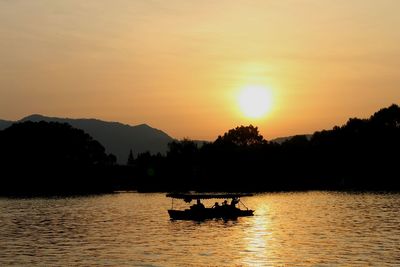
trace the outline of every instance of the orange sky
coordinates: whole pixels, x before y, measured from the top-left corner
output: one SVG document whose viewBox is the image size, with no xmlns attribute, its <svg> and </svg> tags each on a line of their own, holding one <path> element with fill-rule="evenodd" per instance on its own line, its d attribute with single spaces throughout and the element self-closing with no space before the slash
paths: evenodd
<svg viewBox="0 0 400 267">
<path fill-rule="evenodd" d="M 163 130 L 175 138 L 211 139 L 238 125 L 256 124 L 267 139 L 301 133 L 306 133 L 344 123 L 348 117 L 366 117 L 381 107 L 400 102 L 400 4 L 398 0 L 307 0 L 252 1 L 212 0 L 155 0 L 151 1 L 119 0 L 38 0 L 34 1 L 0 0 L 0 118 L 14 120 L 33 113 L 65 117 L 92 117 L 132 124 L 145 123 Z M 239 89 L 252 84 L 268 86 L 273 94 L 272 110 L 266 117 L 256 120 L 247 119 L 239 112 L 236 96 Z"/>
</svg>

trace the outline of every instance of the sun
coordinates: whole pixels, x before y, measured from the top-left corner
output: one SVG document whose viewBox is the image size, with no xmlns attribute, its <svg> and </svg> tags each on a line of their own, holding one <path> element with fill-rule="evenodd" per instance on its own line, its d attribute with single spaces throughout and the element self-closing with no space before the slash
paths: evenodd
<svg viewBox="0 0 400 267">
<path fill-rule="evenodd" d="M 266 115 L 270 111 L 272 103 L 272 99 L 270 91 L 266 87 L 262 86 L 257 86 L 253 85 L 251 86 L 247 86 L 241 89 L 238 97 L 238 101 L 240 109 L 245 116 L 249 118 L 253 118 L 255 119 L 260 118 Z"/>
</svg>

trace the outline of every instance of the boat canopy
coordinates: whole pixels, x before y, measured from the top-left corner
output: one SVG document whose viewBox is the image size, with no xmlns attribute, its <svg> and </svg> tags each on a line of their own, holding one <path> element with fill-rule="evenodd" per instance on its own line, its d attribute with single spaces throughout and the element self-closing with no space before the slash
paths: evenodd
<svg viewBox="0 0 400 267">
<path fill-rule="evenodd" d="M 178 199 L 183 199 L 187 202 L 189 202 L 194 199 L 223 199 L 238 198 L 242 197 L 253 196 L 253 194 L 249 193 L 169 193 L 165 196 Z"/>
</svg>

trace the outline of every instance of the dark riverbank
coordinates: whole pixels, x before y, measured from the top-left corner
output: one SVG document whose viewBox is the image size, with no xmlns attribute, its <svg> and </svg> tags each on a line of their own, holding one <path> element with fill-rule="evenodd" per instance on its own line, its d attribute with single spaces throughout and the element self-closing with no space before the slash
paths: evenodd
<svg viewBox="0 0 400 267">
<path fill-rule="evenodd" d="M 1 170 L 0 187 L 0 195 L 64 195 L 108 193 L 120 190 L 136 190 L 142 192 L 196 191 L 203 192 L 259 192 L 324 190 L 347 191 L 400 191 L 400 173 L 398 169 L 400 158 L 400 108 L 396 104 L 377 112 L 367 119 L 352 118 L 343 126 L 336 126 L 332 129 L 315 132 L 312 136 L 298 135 L 281 143 L 269 142 L 260 135 L 257 128 L 251 125 L 237 127 L 218 137 L 215 141 L 199 146 L 197 142 L 189 140 L 175 141 L 169 144 L 167 155 L 143 153 L 134 158 L 131 154 L 126 166 L 117 165 L 115 156 L 106 153 L 102 145 L 87 134 L 66 124 L 43 122 L 26 122 L 16 124 L 0 132 L 0 166 Z"/>
</svg>

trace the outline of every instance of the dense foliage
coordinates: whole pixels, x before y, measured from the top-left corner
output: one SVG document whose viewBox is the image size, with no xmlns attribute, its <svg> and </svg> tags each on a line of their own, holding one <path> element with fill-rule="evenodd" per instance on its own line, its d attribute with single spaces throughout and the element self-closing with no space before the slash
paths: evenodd
<svg viewBox="0 0 400 267">
<path fill-rule="evenodd" d="M 400 156 L 400 109 L 396 104 L 377 112 L 368 119 L 362 119 L 352 118 L 343 126 L 314 133 L 311 137 L 299 135 L 287 140 L 280 144 L 266 141 L 259 133 L 257 128 L 251 125 L 237 127 L 218 137 L 216 141 L 199 146 L 196 142 L 188 140 L 172 142 L 169 147 L 169 151 L 166 157 L 146 155 L 140 155 L 136 161 L 136 170 L 140 170 L 135 173 L 136 186 L 143 190 L 192 190 L 215 191 L 256 191 L 289 190 L 327 189 L 340 190 L 400 190 L 400 182 L 399 164 Z"/>
<path fill-rule="evenodd" d="M 266 141 L 259 133 L 258 128 L 251 125 L 237 127 L 218 137 L 214 142 L 200 143 L 187 139 L 171 142 L 166 155 L 141 153 L 135 159 L 130 149 L 127 166 L 119 166 L 115 164 L 116 160 L 115 156 L 106 154 L 103 146 L 81 130 L 76 129 L 66 124 L 43 122 L 30 122 L 18 123 L 0 132 L 0 194 L 51 194 L 109 192 L 114 190 L 173 191 L 195 190 L 202 191 L 266 191 L 289 190 L 400 190 L 399 162 L 400 158 L 400 108 L 396 104 L 377 112 L 367 119 L 351 118 L 345 125 L 328 130 L 317 132 L 311 136 L 299 135 L 280 143 Z"/>
<path fill-rule="evenodd" d="M 17 123 L 0 132 L 0 165 L 2 174 L 0 181 L 2 193 L 55 193 L 72 193 L 110 190 L 110 184 L 104 176 L 105 170 L 114 165 L 116 160 L 115 156 L 106 154 L 103 146 L 81 130 L 73 128 L 70 125 L 52 122 L 29 122 Z"/>
</svg>

